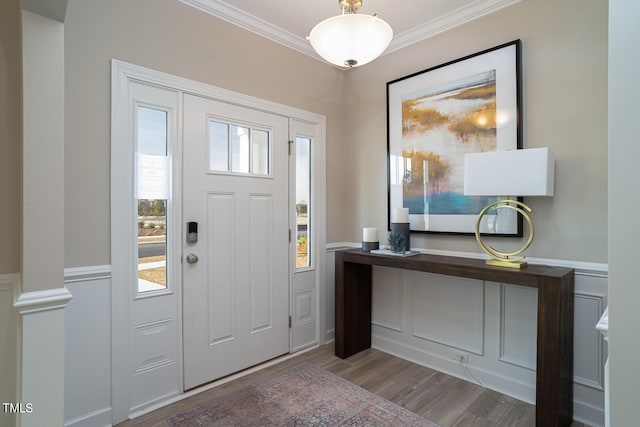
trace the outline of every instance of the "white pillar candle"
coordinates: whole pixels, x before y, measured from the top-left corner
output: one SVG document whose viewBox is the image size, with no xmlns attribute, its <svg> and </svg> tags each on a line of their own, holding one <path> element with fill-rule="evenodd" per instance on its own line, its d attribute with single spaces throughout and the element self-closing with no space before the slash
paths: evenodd
<svg viewBox="0 0 640 427">
<path fill-rule="evenodd" d="M 392 212 L 391 213 L 391 223 L 409 223 L 409 209 L 407 208 L 393 208 Z"/>
<path fill-rule="evenodd" d="M 373 227 L 364 227 L 363 230 L 363 234 L 362 241 L 365 242 L 377 242 L 379 241 L 378 237 L 377 228 Z"/>
</svg>

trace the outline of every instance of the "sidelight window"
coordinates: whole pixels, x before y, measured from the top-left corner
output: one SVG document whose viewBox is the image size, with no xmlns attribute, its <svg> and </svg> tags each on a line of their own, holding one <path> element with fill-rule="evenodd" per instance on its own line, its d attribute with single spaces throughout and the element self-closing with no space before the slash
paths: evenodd
<svg viewBox="0 0 640 427">
<path fill-rule="evenodd" d="M 138 293 L 167 289 L 166 255 L 167 251 L 167 203 L 169 196 L 168 115 L 168 111 L 145 106 L 137 106 L 136 135 L 136 159 L 137 237 L 138 277 Z"/>
<path fill-rule="evenodd" d="M 311 197 L 311 139 L 306 137 L 297 137 L 295 142 L 296 150 L 295 172 L 296 182 L 295 186 L 297 247 L 296 248 L 296 269 L 311 267 L 311 255 L 310 250 L 312 247 L 310 240 L 312 236 L 310 232 L 313 219 L 311 214 L 312 210 L 310 205 Z"/>
</svg>

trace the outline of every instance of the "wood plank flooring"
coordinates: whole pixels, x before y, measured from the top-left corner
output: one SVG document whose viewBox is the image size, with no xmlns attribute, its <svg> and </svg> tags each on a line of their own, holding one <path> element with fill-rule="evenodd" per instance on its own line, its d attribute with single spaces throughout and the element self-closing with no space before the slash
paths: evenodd
<svg viewBox="0 0 640 427">
<path fill-rule="evenodd" d="M 535 426 L 535 407 L 502 394 L 484 389 L 480 386 L 416 364 L 374 349 L 369 349 L 344 360 L 335 357 L 333 344 L 328 344 L 273 366 L 190 397 L 135 419 L 123 422 L 117 427 L 132 427 L 136 426 L 155 427 L 168 426 L 167 421 L 171 416 L 230 393 L 277 372 L 306 361 L 344 378 L 382 397 L 446 427 L 482 427 L 497 426 L 526 427 Z M 585 427 L 585 425 L 574 421 L 571 427 Z"/>
</svg>

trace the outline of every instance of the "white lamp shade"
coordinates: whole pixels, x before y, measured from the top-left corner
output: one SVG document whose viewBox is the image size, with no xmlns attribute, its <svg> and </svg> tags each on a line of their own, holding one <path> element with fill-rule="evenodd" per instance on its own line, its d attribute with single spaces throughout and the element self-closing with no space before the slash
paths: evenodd
<svg viewBox="0 0 640 427">
<path fill-rule="evenodd" d="M 311 45 L 321 57 L 333 64 L 340 66 L 350 66 L 347 61 L 355 60 L 354 66 L 364 65 L 379 56 L 388 46 L 393 36 L 393 32 L 391 28 L 385 21 L 374 16 L 363 14 L 345 14 L 329 18 L 317 24 L 310 33 L 309 38 Z"/>
<path fill-rule="evenodd" d="M 554 188 L 554 156 L 548 148 L 538 148 L 534 149 L 527 149 L 466 154 L 464 170 L 464 194 L 471 196 L 553 196 Z"/>
</svg>

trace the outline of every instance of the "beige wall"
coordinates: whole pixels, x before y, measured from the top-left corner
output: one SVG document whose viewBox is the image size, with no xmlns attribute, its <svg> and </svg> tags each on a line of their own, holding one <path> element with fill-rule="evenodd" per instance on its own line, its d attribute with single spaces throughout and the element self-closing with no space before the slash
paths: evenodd
<svg viewBox="0 0 640 427">
<path fill-rule="evenodd" d="M 22 90 L 23 108 L 23 141 L 22 232 L 22 287 L 24 291 L 37 291 L 64 287 L 63 271 L 64 267 L 64 151 L 65 147 L 64 116 L 64 23 L 24 10 L 22 14 L 23 38 L 23 86 Z"/>
<path fill-rule="evenodd" d="M 529 199 L 536 227 L 536 240 L 527 252 L 528 256 L 594 262 L 607 262 L 607 2 L 599 0 L 530 0 L 524 1 L 404 49 L 385 55 L 368 65 L 349 72 L 347 84 L 347 122 L 344 151 L 348 164 L 347 191 L 351 197 L 341 209 L 346 213 L 342 240 L 359 241 L 362 226 L 370 225 L 386 231 L 386 82 L 516 39 L 522 39 L 523 79 L 524 147 L 550 147 L 557 157 L 555 196 L 551 199 Z M 480 250 L 472 237 L 413 234 L 412 246 L 436 249 L 475 252 Z M 515 247 L 514 239 L 497 239 L 495 245 L 499 248 Z"/>
<path fill-rule="evenodd" d="M 340 190 L 345 172 L 339 156 L 342 139 L 344 73 L 317 61 L 172 0 L 109 0 L 71 0 L 68 5 L 65 26 L 66 86 L 66 267 L 110 264 L 110 230 L 109 226 L 110 194 L 110 62 L 113 58 L 325 115 L 327 119 L 328 184 L 329 192 L 327 207 L 329 224 L 335 224 L 338 207 L 343 203 Z M 328 241 L 340 239 L 342 234 L 339 227 L 330 226 Z"/>
<path fill-rule="evenodd" d="M 22 125 L 21 70 L 21 9 L 19 0 L 0 1 L 0 273 L 16 273 L 20 271 L 21 255 L 21 169 Z"/>
<path fill-rule="evenodd" d="M 519 37 L 523 43 L 523 102 L 525 147 L 549 146 L 557 156 L 556 195 L 552 200 L 530 199 L 538 234 L 528 256 L 596 262 L 607 262 L 606 162 L 607 104 L 607 3 L 600 0 L 524 1 L 402 50 L 385 55 L 369 65 L 345 73 L 174 1 L 69 1 L 65 23 L 66 87 L 66 267 L 110 263 L 109 193 L 110 113 L 110 58 L 114 58 L 326 115 L 327 119 L 327 242 L 359 241 L 361 226 L 370 225 L 386 229 L 386 111 L 385 82 Z M 457 236 L 417 235 L 411 242 L 418 247 L 451 250 L 478 251 L 474 238 Z M 505 248 L 516 246 L 518 242 L 501 239 L 497 244 Z"/>
</svg>

